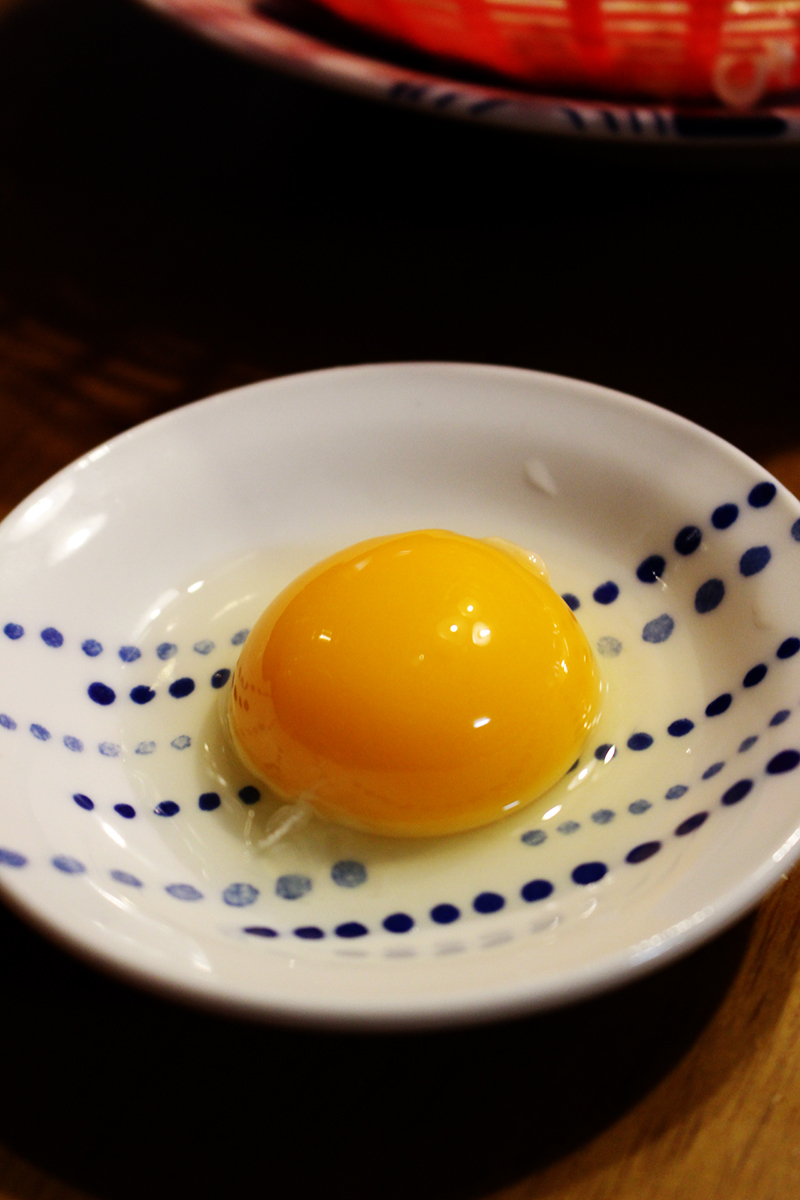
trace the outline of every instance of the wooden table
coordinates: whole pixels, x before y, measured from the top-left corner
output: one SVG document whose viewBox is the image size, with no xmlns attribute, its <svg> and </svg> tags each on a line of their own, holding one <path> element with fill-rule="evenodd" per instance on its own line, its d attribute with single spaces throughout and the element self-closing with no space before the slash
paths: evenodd
<svg viewBox="0 0 800 1200">
<path fill-rule="evenodd" d="M 178 34 L 123 0 L 19 0 L 0 21 L 0 505 L 3 514 L 53 471 L 104 438 L 169 407 L 249 379 L 332 363 L 411 358 L 473 359 L 539 367 L 604 382 L 681 411 L 744 447 L 800 493 L 800 409 L 797 385 L 798 167 L 791 157 L 718 161 L 708 154 L 644 162 L 637 154 L 584 151 L 385 110 L 269 75 Z M 221 1020 L 132 991 L 71 960 L 0 908 L 0 1200 L 151 1200 L 355 1196 L 424 1200 L 792 1200 L 800 1194 L 800 875 L 794 874 L 754 915 L 688 959 L 632 987 L 569 1011 L 478 1030 L 401 1038 L 307 1035 Z"/>
</svg>

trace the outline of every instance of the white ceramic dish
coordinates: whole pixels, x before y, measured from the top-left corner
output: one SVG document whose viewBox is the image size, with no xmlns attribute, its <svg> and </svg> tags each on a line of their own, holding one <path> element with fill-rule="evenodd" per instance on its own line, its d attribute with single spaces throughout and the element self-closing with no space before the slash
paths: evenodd
<svg viewBox="0 0 800 1200">
<path fill-rule="evenodd" d="M 667 412 L 599 387 L 526 371 L 464 365 L 408 364 L 332 370 L 261 383 L 178 410 L 98 448 L 33 493 L 0 527 L 0 883 L 7 897 L 47 930 L 99 964 L 183 998 L 263 1017 L 334 1025 L 398 1027 L 477 1020 L 551 1006 L 607 988 L 695 946 L 750 909 L 793 863 L 800 847 L 800 505 L 756 464 L 712 435 Z M 573 595 L 609 688 L 601 724 L 571 774 L 542 801 L 484 831 L 423 842 L 383 841 L 310 823 L 268 846 L 272 810 L 220 744 L 217 710 L 246 628 L 274 592 L 309 561 L 366 536 L 431 525 L 508 538 L 541 551 L 560 591 Z"/>
</svg>

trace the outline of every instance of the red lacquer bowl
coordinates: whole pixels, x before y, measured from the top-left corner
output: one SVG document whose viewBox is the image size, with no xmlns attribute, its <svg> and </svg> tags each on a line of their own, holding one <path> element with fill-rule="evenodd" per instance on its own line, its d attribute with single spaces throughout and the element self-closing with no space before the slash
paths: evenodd
<svg viewBox="0 0 800 1200">
<path fill-rule="evenodd" d="M 697 100 L 715 97 L 734 108 L 749 108 L 767 94 L 779 94 L 800 86 L 800 0 L 320 0 L 327 8 L 359 26 L 406 43 L 431 54 L 475 64 L 539 87 L 580 89 L 612 95 Z"/>
</svg>

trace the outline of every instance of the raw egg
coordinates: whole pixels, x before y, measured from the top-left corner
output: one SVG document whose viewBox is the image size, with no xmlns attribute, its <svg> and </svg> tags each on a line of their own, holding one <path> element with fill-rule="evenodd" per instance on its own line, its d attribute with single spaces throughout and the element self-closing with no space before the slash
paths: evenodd
<svg viewBox="0 0 800 1200">
<path fill-rule="evenodd" d="M 392 836 L 434 836 L 479 827 L 509 814 L 541 795 L 569 770 L 599 714 L 599 679 L 590 646 L 573 612 L 548 583 L 540 561 L 509 543 L 482 541 L 439 529 L 371 539 L 345 549 L 304 572 L 269 605 L 247 638 L 236 668 L 228 715 L 233 742 L 244 763 L 281 798 L 305 801 L 322 816 L 355 828 Z"/>
</svg>

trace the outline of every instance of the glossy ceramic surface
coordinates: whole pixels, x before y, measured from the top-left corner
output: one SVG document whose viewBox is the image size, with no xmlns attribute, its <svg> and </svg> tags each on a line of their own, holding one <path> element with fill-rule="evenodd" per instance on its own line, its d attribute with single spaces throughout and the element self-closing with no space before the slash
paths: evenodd
<svg viewBox="0 0 800 1200">
<path fill-rule="evenodd" d="M 800 505 L 756 464 L 717 438 L 662 410 L 594 386 L 523 371 L 473 366 L 411 364 L 333 370 L 257 384 L 174 412 L 100 447 L 35 492 L 0 526 L 0 775 L 0 883 L 10 900 L 74 948 L 131 978 L 182 996 L 265 1017 L 354 1026 L 453 1023 L 546 1007 L 616 984 L 706 939 L 752 906 L 796 859 L 800 837 Z M 369 536 L 423 527 L 449 527 L 473 536 L 501 536 L 539 551 L 596 649 L 606 692 L 601 721 L 574 770 L 542 800 L 485 830 L 421 842 L 356 835 L 277 805 L 232 757 L 219 720 L 239 648 L 263 606 L 299 571 L 333 550 Z"/>
</svg>

